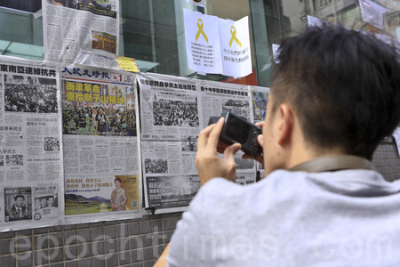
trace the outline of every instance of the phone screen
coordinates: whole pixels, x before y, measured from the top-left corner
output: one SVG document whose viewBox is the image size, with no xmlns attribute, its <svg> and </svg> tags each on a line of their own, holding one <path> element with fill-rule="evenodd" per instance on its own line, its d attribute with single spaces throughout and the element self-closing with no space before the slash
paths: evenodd
<svg viewBox="0 0 400 267">
<path fill-rule="evenodd" d="M 229 115 L 227 120 L 226 125 L 225 135 L 239 143 L 243 144 L 247 142 L 248 136 L 251 128 L 250 124 L 242 120 L 241 120 L 235 116 Z"/>
</svg>

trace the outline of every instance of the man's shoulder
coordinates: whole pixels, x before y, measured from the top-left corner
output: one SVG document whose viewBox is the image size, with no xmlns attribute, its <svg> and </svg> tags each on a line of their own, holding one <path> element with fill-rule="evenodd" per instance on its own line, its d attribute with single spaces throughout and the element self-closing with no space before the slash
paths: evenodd
<svg viewBox="0 0 400 267">
<path fill-rule="evenodd" d="M 379 190 L 383 187 L 387 190 L 393 186 L 388 184 L 380 174 L 374 171 L 366 170 L 348 170 L 335 172 L 309 173 L 302 171 L 295 172 L 284 170 L 278 170 L 273 172 L 261 181 L 250 185 L 244 186 L 234 183 L 222 178 L 214 178 L 201 187 L 196 196 L 191 203 L 189 209 L 193 212 L 206 215 L 218 214 L 219 219 L 222 212 L 227 218 L 241 214 L 251 214 L 257 210 L 270 211 L 275 209 L 277 205 L 285 205 L 289 203 L 296 203 L 306 205 L 312 203 L 314 198 L 325 199 L 329 194 L 344 195 L 358 195 L 360 191 L 364 192 L 367 187 L 369 194 Z M 358 185 L 356 188 L 352 187 L 351 184 Z M 395 185 L 392 191 L 396 191 Z"/>
<path fill-rule="evenodd" d="M 285 194 L 285 199 L 296 192 L 296 188 L 302 184 L 306 183 L 307 175 L 304 173 L 296 173 L 285 171 L 276 171 L 270 175 L 265 179 L 253 184 L 244 186 L 227 180 L 222 178 L 214 178 L 201 187 L 196 196 L 191 203 L 189 209 L 191 212 L 200 213 L 206 215 L 218 214 L 219 218 L 235 216 L 239 213 L 248 213 L 258 209 L 264 209 L 272 203 L 281 199 Z"/>
</svg>

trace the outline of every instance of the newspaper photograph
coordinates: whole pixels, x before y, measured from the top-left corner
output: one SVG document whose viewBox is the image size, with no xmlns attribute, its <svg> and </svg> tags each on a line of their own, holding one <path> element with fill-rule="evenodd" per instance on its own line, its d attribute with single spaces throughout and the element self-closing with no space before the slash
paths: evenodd
<svg viewBox="0 0 400 267">
<path fill-rule="evenodd" d="M 134 94 L 130 87 L 116 85 L 106 84 L 87 83 L 72 81 L 62 81 L 63 113 L 63 135 L 96 135 L 119 136 L 137 136 L 135 114 L 135 109 L 133 103 L 128 102 L 128 96 Z"/>
<path fill-rule="evenodd" d="M 140 206 L 139 191 L 139 179 L 138 175 L 126 175 L 122 176 L 115 176 L 96 178 L 66 179 L 65 198 L 65 215 L 97 214 L 103 214 L 109 212 L 138 210 Z"/>
<path fill-rule="evenodd" d="M 249 86 L 233 84 L 210 81 L 201 81 L 200 85 L 201 93 L 201 111 L 202 115 L 201 128 L 204 129 L 208 124 L 209 118 L 212 116 L 220 116 L 223 111 L 231 111 L 253 123 L 252 104 L 248 89 Z"/>
<path fill-rule="evenodd" d="M 66 63 L 79 64 L 98 67 L 111 68 L 116 67 L 115 57 L 118 53 L 119 33 L 119 1 L 115 0 L 42 0 L 43 19 L 44 31 L 44 56 L 46 60 Z"/>
<path fill-rule="evenodd" d="M 198 175 L 181 175 L 183 176 L 179 176 L 149 177 L 147 179 L 147 185 L 149 192 L 149 198 L 151 207 L 160 208 L 168 208 L 173 207 L 188 206 L 190 202 L 198 191 L 200 187 L 200 180 Z"/>
<path fill-rule="evenodd" d="M 146 73 L 137 76 L 138 83 L 140 88 L 141 96 L 140 100 L 142 124 L 142 140 L 179 140 L 184 136 L 192 135 L 197 136 L 200 131 L 200 123 L 199 110 L 200 96 L 196 84 L 197 80 L 186 78 Z"/>
<path fill-rule="evenodd" d="M 39 78 L 34 80 L 30 77 L 25 78 L 24 76 L 4 74 L 5 90 L 5 101 L 4 105 L 5 111 L 12 112 L 42 113 L 50 113 L 57 114 L 58 110 L 57 95 L 57 85 L 55 79 Z"/>
<path fill-rule="evenodd" d="M 4 200 L 5 222 L 19 221 L 24 220 L 32 220 L 32 193 L 31 187 L 16 187 L 14 188 L 4 188 Z"/>
<path fill-rule="evenodd" d="M 267 104 L 270 91 L 270 88 L 264 87 L 253 86 L 249 86 L 250 88 L 253 105 L 253 108 L 254 122 L 260 122 L 265 120 L 266 112 L 266 104 Z"/>
<path fill-rule="evenodd" d="M 61 140 L 61 96 L 58 89 L 57 70 L 56 66 L 52 63 L 27 60 L 4 56 L 0 56 L 0 192 L 4 193 L 0 206 L 4 212 L 0 213 L 0 231 L 5 231 L 58 225 L 63 213 L 63 199 L 59 201 L 60 208 L 41 210 L 39 202 L 48 205 L 53 201 L 48 197 L 52 196 L 54 203 L 54 195 L 63 195 L 63 157 Z"/>
<path fill-rule="evenodd" d="M 200 186 L 200 182 L 194 162 L 197 148 L 197 136 L 184 136 L 181 141 L 142 141 L 142 157 L 143 171 L 145 179 L 145 189 L 146 207 L 151 207 L 159 209 L 166 209 L 165 212 L 169 212 L 168 208 L 187 207 L 190 202 L 197 192 Z"/>
<path fill-rule="evenodd" d="M 39 186 L 37 187 L 33 187 L 34 211 L 33 216 L 35 220 L 46 219 L 55 219 L 59 216 L 58 199 L 59 201 L 58 194 L 58 190 L 57 186 Z"/>
<path fill-rule="evenodd" d="M 134 74 L 124 72 L 110 72 L 110 70 L 90 67 L 80 67 L 72 65 L 63 65 L 61 69 L 62 103 L 62 121 L 64 157 L 65 189 L 65 221 L 69 223 L 88 222 L 107 220 L 115 220 L 115 215 L 112 211 L 120 212 L 119 218 L 132 218 L 141 217 L 141 164 L 139 136 L 137 93 Z"/>
<path fill-rule="evenodd" d="M 266 108 L 267 103 L 269 98 L 270 88 L 265 87 L 253 86 L 249 86 L 250 88 L 251 95 L 253 106 L 253 111 L 254 121 L 255 123 L 265 121 L 266 113 L 267 113 Z M 265 171 L 261 163 L 255 162 L 257 166 L 256 167 L 258 175 L 262 178 L 265 176 Z"/>
</svg>

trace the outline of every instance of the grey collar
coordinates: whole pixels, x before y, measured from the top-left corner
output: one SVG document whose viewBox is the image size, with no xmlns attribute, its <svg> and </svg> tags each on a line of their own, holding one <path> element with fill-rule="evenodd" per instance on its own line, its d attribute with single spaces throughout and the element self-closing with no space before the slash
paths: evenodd
<svg viewBox="0 0 400 267">
<path fill-rule="evenodd" d="M 317 172 L 334 171 L 352 169 L 376 170 L 375 166 L 368 160 L 364 158 L 356 156 L 348 155 L 337 155 L 333 156 L 327 156 L 318 158 L 302 163 L 291 168 L 289 171 L 296 171 Z"/>
</svg>

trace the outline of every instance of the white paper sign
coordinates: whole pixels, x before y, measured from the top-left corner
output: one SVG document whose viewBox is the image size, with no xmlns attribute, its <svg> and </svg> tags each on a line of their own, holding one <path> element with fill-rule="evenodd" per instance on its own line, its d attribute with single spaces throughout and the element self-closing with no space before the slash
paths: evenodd
<svg viewBox="0 0 400 267">
<path fill-rule="evenodd" d="M 190 11 L 184 8 L 185 36 L 189 68 L 200 73 L 211 73 L 218 74 L 222 73 L 222 64 L 220 50 L 220 45 L 218 27 L 218 18 L 214 16 L 204 15 L 200 13 Z"/>
<path fill-rule="evenodd" d="M 383 29 L 383 14 L 387 12 L 389 12 L 389 10 L 384 8 L 381 6 L 371 1 L 367 0 L 360 0 L 359 2 L 360 4 L 361 14 L 364 21 L 369 23 L 372 25 L 381 29 Z"/>
<path fill-rule="evenodd" d="M 278 60 L 279 55 L 279 51 L 280 45 L 274 44 L 272 44 L 273 55 L 275 63 L 278 64 L 279 64 L 279 58 Z"/>
<path fill-rule="evenodd" d="M 221 57 L 223 65 L 223 75 L 235 77 L 243 77 L 252 73 L 251 51 L 250 47 L 249 34 L 248 18 L 247 16 L 237 21 L 226 20 L 220 19 L 218 20 L 221 49 Z"/>
<path fill-rule="evenodd" d="M 204 7 L 204 4 L 205 0 L 187 0 L 187 2 L 192 4 L 195 5 Z"/>
<path fill-rule="evenodd" d="M 324 25 L 324 24 L 328 24 L 328 22 L 315 17 L 314 17 L 307 15 L 308 26 L 311 27 L 320 27 Z"/>
</svg>

